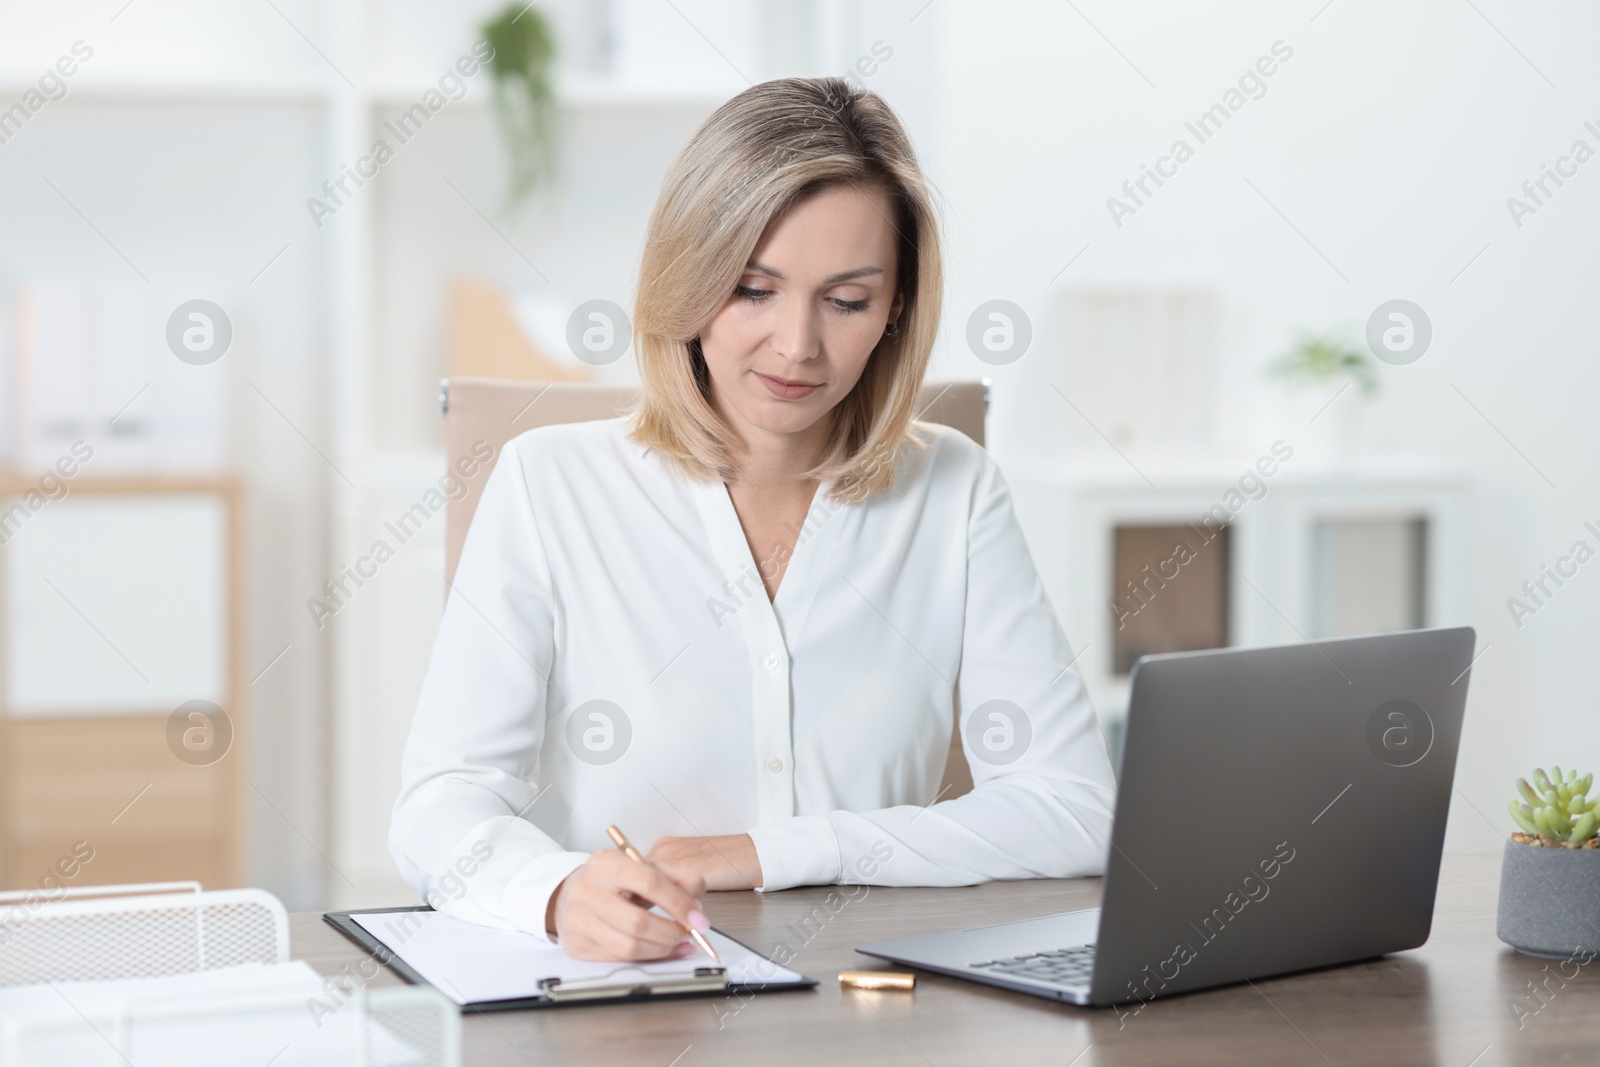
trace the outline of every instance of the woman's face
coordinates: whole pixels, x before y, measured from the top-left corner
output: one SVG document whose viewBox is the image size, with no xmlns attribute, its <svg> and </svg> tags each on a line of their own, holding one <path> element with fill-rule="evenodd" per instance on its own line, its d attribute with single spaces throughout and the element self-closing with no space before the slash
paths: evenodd
<svg viewBox="0 0 1600 1067">
<path fill-rule="evenodd" d="M 711 380 L 713 405 L 749 443 L 751 433 L 796 435 L 812 428 L 853 389 L 888 322 L 899 317 L 903 303 L 896 275 L 897 234 L 891 221 L 895 214 L 888 191 L 880 186 L 836 185 L 810 196 L 768 227 L 728 301 L 700 333 L 701 343 Z"/>
</svg>

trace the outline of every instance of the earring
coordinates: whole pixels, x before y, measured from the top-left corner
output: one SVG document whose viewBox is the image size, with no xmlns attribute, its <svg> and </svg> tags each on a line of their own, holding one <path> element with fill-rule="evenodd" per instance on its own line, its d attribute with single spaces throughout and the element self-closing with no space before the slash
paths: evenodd
<svg viewBox="0 0 1600 1067">
<path fill-rule="evenodd" d="M 887 324 L 885 331 L 885 335 L 892 338 L 898 336 L 897 322 L 892 321 Z"/>
</svg>

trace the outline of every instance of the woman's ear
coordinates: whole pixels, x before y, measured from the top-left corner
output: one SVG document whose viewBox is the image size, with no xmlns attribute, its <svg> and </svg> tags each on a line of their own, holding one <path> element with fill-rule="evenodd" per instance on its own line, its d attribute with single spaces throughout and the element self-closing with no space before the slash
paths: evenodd
<svg viewBox="0 0 1600 1067">
<path fill-rule="evenodd" d="M 903 311 L 905 302 L 904 292 L 897 289 L 889 311 L 887 322 L 892 323 L 897 323 Z"/>
</svg>

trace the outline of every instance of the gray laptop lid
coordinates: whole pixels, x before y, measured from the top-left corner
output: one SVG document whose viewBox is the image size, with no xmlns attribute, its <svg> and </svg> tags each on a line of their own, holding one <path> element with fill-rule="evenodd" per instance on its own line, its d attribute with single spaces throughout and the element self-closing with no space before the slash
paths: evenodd
<svg viewBox="0 0 1600 1067">
<path fill-rule="evenodd" d="M 1107 870 L 1091 1000 L 1098 1004 L 1132 1000 L 1379 955 L 1421 945 L 1429 933 L 1475 635 L 1467 626 L 1275 647 L 1144 657 L 1133 668 L 1127 733 Z"/>
</svg>

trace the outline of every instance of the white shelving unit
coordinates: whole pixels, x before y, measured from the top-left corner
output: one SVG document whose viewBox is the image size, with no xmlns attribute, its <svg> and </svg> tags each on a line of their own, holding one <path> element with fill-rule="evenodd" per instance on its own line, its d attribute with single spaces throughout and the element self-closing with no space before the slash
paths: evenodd
<svg viewBox="0 0 1600 1067">
<path fill-rule="evenodd" d="M 1315 624 L 1314 532 L 1318 522 L 1422 520 L 1427 528 L 1422 625 L 1435 626 L 1471 623 L 1471 478 L 1464 471 L 1424 461 L 1394 458 L 1327 465 L 1300 458 L 1283 464 L 1264 483 L 1265 494 L 1239 507 L 1229 525 L 1232 542 L 1227 584 L 1229 646 L 1283 644 L 1319 637 Z M 1032 537 L 1048 537 L 1064 550 L 1038 553 L 1043 580 L 1062 620 L 1109 738 L 1118 741 L 1127 712 L 1129 678 L 1113 670 L 1113 638 L 1117 618 L 1111 609 L 1114 531 L 1119 524 L 1180 526 L 1196 522 L 1232 488 L 1255 457 L 1240 456 L 1235 463 L 1219 459 L 1177 463 L 1140 460 L 1139 473 L 1125 464 L 1014 464 L 1011 478 L 1029 509 L 1022 515 Z"/>
</svg>

